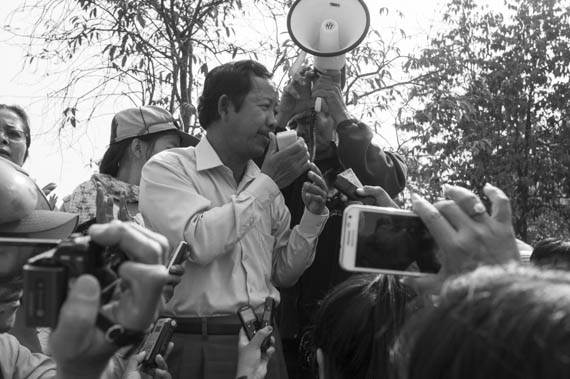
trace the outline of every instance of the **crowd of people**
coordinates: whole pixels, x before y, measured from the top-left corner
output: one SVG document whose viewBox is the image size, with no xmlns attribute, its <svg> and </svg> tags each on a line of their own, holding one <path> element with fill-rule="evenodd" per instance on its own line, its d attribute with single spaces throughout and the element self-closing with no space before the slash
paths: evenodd
<svg viewBox="0 0 570 379">
<path fill-rule="evenodd" d="M 294 74 L 280 96 L 266 67 L 250 59 L 222 64 L 207 74 L 198 107 L 198 119 L 206 134 L 200 140 L 184 132 L 169 112 L 154 105 L 125 109 L 112 118 L 110 143 L 97 172 L 65 198 L 59 210 L 41 188 L 21 169 L 31 146 L 31 127 L 25 111 L 18 106 L 0 105 L 0 378 L 322 378 L 552 378 L 570 375 L 570 317 L 568 264 L 570 248 L 564 241 L 550 239 L 538 244 L 528 264 L 522 262 L 512 223 L 510 201 L 501 190 L 488 183 L 484 189 L 490 208 L 470 190 L 452 185 L 444 186 L 445 199 L 432 204 L 414 193 L 411 208 L 422 219 L 436 244 L 440 271 L 420 277 L 349 273 L 338 266 L 343 210 L 360 197 L 373 198 L 376 206 L 397 207 L 393 199 L 406 187 L 406 157 L 379 148 L 368 125 L 352 117 L 343 101 L 344 71 L 318 72 L 306 66 Z M 122 252 L 110 287 L 97 274 L 81 272 L 64 283 L 66 294 L 53 331 L 24 324 L 35 313 L 18 311 L 21 302 L 32 302 L 27 276 L 35 258 L 57 254 L 57 247 L 49 250 L 37 239 L 63 240 L 81 234 L 95 245 Z M 139 349 L 153 323 L 165 316 L 177 321 L 167 352 L 157 355 L 150 371 L 143 364 L 146 352 Z M 277 303 L 274 320 L 250 340 L 236 311 L 247 305 L 261 318 L 268 297 Z M 361 184 L 352 199 L 335 188 L 336 177 L 350 168 Z M 190 250 L 181 263 L 165 266 L 174 248 L 184 241 Z M 276 132 L 295 130 L 298 138 L 288 146 L 278 146 Z M 48 347 L 38 339 L 38 331 L 48 334 Z M 51 301 L 49 294 L 36 295 L 42 303 Z"/>
</svg>

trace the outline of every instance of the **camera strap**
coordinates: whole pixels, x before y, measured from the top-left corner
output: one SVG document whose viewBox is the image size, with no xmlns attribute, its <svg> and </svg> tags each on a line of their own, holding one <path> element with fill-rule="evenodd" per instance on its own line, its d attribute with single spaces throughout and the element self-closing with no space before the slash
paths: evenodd
<svg viewBox="0 0 570 379">
<path fill-rule="evenodd" d="M 121 325 L 115 323 L 101 313 L 98 313 L 96 321 L 96 326 L 105 333 L 105 339 L 109 342 L 117 346 L 121 347 L 138 344 L 143 340 L 146 333 L 146 331 L 136 331 L 125 328 Z"/>
</svg>

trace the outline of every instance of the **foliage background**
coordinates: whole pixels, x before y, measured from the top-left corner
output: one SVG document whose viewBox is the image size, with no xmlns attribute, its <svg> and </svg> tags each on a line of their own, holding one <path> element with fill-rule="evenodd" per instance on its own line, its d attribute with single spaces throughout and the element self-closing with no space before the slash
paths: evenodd
<svg viewBox="0 0 570 379">
<path fill-rule="evenodd" d="M 445 4 L 431 3 L 437 19 L 419 34 L 395 2 L 366 1 L 372 13 L 372 26 L 366 40 L 348 56 L 348 84 L 345 99 L 353 114 L 369 123 L 377 133 L 377 143 L 407 156 L 410 186 L 433 200 L 441 196 L 441 184 L 451 181 L 479 191 L 486 181 L 502 187 L 512 199 L 516 232 L 524 240 L 531 243 L 546 236 L 569 236 L 568 132 L 568 78 L 570 33 L 569 18 L 570 0 L 514 0 L 500 1 L 450 0 Z M 37 73 L 48 89 L 43 111 L 52 114 L 48 122 L 42 123 L 33 139 L 56 135 L 59 151 L 75 150 L 88 157 L 90 171 L 106 147 L 95 141 L 85 148 L 92 133 L 106 134 L 112 113 L 129 106 L 156 104 L 166 107 L 182 120 L 187 130 L 198 135 L 202 133 L 194 114 L 203 78 L 209 69 L 228 60 L 250 58 L 259 60 L 274 72 L 276 82 L 283 87 L 289 66 L 299 52 L 287 35 L 285 19 L 292 0 L 120 0 L 27 0 L 7 16 L 3 30 L 17 43 L 25 42 L 25 63 L 21 71 Z M 66 178 L 67 157 L 60 158 L 60 178 Z M 410 202 L 407 190 L 397 199 L 404 207 Z M 32 27 L 22 28 L 22 19 Z"/>
</svg>

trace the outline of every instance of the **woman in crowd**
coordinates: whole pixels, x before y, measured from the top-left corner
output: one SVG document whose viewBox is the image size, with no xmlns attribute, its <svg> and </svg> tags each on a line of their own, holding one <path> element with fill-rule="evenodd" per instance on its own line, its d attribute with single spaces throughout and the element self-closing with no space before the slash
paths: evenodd
<svg viewBox="0 0 570 379">
<path fill-rule="evenodd" d="M 1 140 L 0 151 L 0 156 L 5 158 L 17 165 L 21 167 L 24 163 L 28 156 L 28 152 L 31 141 L 29 118 L 23 108 L 13 105 L 0 104 L 0 136 Z"/>
<path fill-rule="evenodd" d="M 198 140 L 194 137 L 185 133 L 178 129 L 176 121 L 168 111 L 155 106 L 145 106 L 136 108 L 130 108 L 117 113 L 112 120 L 110 144 L 101 161 L 99 173 L 94 174 L 91 179 L 78 186 L 71 195 L 66 197 L 63 202 L 62 210 L 80 214 L 80 223 L 92 221 L 97 217 L 97 186 L 101 187 L 104 194 L 113 200 L 113 214 L 111 218 L 117 218 L 130 221 L 130 215 L 134 216 L 134 221 L 143 224 L 142 217 L 137 217 L 138 209 L 139 185 L 142 167 L 150 157 L 164 150 L 175 147 L 195 145 Z"/>
</svg>

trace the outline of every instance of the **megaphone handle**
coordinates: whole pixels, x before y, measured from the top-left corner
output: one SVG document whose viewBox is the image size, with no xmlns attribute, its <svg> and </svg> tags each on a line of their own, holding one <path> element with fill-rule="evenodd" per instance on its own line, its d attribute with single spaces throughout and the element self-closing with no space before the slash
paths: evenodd
<svg viewBox="0 0 570 379">
<path fill-rule="evenodd" d="M 322 98 L 320 97 L 316 97 L 314 106 L 315 112 L 321 112 L 322 110 Z"/>
</svg>

